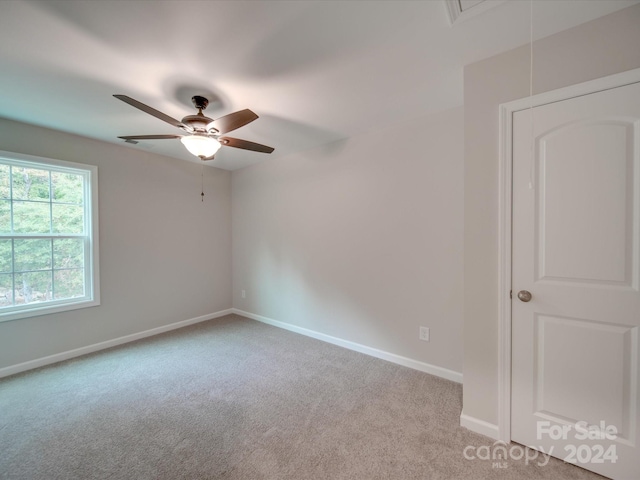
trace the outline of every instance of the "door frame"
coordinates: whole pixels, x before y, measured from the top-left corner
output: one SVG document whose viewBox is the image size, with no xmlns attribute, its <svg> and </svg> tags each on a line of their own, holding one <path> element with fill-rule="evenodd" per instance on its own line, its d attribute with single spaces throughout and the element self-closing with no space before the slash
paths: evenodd
<svg viewBox="0 0 640 480">
<path fill-rule="evenodd" d="M 498 246 L 498 267 L 498 340 L 499 344 L 498 361 L 498 439 L 508 443 L 511 439 L 511 375 L 512 347 L 511 341 L 512 331 L 511 293 L 512 285 L 512 178 L 513 157 L 512 142 L 514 113 L 536 107 L 631 84 L 640 82 L 640 68 L 620 73 L 501 104 L 499 106 L 499 212 L 498 227 L 499 231 Z"/>
</svg>

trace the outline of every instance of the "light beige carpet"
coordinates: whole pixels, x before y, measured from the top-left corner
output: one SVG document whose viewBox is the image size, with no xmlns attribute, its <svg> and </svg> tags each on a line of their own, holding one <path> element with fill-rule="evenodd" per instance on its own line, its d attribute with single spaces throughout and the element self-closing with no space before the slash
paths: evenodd
<svg viewBox="0 0 640 480">
<path fill-rule="evenodd" d="M 491 446 L 494 441 L 459 427 L 461 385 L 247 319 L 233 315 L 0 380 L 0 479 L 167 479 L 273 479 L 477 479 L 490 478 L 529 479 L 588 479 L 601 477 L 554 459 L 544 466 L 509 459 L 496 469 L 491 460 L 467 460 L 463 454 L 465 447 Z"/>
</svg>

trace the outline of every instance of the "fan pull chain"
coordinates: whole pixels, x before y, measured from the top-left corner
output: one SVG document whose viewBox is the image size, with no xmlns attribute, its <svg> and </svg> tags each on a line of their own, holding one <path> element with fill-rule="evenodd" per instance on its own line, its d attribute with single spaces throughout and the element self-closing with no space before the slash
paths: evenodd
<svg viewBox="0 0 640 480">
<path fill-rule="evenodd" d="M 201 202 L 205 201 L 204 200 L 204 163 L 202 163 L 201 166 Z"/>
</svg>

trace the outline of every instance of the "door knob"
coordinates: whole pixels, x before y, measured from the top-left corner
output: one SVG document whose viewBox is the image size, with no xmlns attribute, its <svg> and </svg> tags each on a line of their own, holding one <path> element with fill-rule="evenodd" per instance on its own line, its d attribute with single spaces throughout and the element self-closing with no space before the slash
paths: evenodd
<svg viewBox="0 0 640 480">
<path fill-rule="evenodd" d="M 523 290 L 522 290 L 518 292 L 517 296 L 520 301 L 524 302 L 528 302 L 532 299 L 532 295 L 529 291 Z"/>
</svg>

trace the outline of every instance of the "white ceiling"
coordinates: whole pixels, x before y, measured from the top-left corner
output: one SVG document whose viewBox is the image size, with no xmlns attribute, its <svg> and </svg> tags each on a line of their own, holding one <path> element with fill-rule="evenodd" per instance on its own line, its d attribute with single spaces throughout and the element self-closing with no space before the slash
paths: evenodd
<svg viewBox="0 0 640 480">
<path fill-rule="evenodd" d="M 118 1 L 0 0 L 0 116 L 116 143 L 118 135 L 176 133 L 180 131 L 113 98 L 112 94 L 125 94 L 179 119 L 195 112 L 189 100 L 194 93 L 216 98 L 205 113 L 214 118 L 248 107 L 262 117 L 230 135 L 269 145 L 277 149 L 270 155 L 224 147 L 209 164 L 231 170 L 375 129 L 383 131 L 389 125 L 462 104 L 462 66 L 529 42 L 529 1 L 513 0 L 451 27 L 444 0 L 405 1 Z M 640 2 L 636 0 L 534 0 L 534 37 L 541 38 Z M 156 140 L 129 146 L 187 160 L 198 161 L 176 140 Z"/>
</svg>

